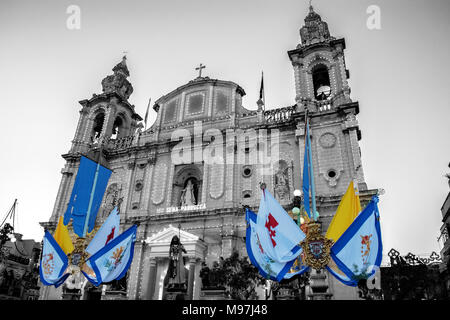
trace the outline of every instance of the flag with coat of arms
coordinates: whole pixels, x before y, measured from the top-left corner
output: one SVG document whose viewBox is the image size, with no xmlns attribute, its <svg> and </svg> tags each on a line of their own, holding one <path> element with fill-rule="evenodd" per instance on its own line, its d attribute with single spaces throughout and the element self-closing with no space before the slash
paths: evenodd
<svg viewBox="0 0 450 320">
<path fill-rule="evenodd" d="M 96 286 L 98 286 L 102 283 L 106 283 L 115 280 L 120 280 L 126 273 L 132 262 L 136 237 L 137 226 L 134 225 L 112 240 L 105 246 L 98 251 L 86 261 L 86 265 L 92 270 L 90 275 L 85 269 L 81 270 L 87 279 Z"/>
<path fill-rule="evenodd" d="M 68 257 L 61 248 L 51 234 L 47 231 L 45 231 L 43 242 L 42 258 L 41 258 L 39 271 L 40 273 L 40 278 L 42 283 L 48 286 L 53 285 L 57 288 L 66 280 L 70 273 L 65 273 L 68 266 Z"/>
<path fill-rule="evenodd" d="M 331 268 L 327 266 L 327 269 L 338 279 L 345 284 L 351 286 L 357 286 L 359 278 L 369 278 L 374 275 L 376 271 L 380 266 L 382 259 L 382 245 L 380 221 L 380 217 L 377 204 L 379 200 L 375 195 L 365 208 L 339 238 L 336 243 L 332 246 L 330 256 L 331 254 L 332 263 L 336 265 L 339 270 L 338 274 L 335 268 Z"/>
</svg>

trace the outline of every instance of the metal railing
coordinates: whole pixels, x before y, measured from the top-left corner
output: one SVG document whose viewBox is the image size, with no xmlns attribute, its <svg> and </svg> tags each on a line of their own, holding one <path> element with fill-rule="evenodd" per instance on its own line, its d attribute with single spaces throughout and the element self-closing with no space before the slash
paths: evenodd
<svg viewBox="0 0 450 320">
<path fill-rule="evenodd" d="M 290 120 L 292 115 L 294 111 L 294 107 L 283 107 L 285 108 L 274 109 L 265 111 L 264 114 L 265 121 L 268 123 L 272 123 L 285 122 Z"/>
</svg>

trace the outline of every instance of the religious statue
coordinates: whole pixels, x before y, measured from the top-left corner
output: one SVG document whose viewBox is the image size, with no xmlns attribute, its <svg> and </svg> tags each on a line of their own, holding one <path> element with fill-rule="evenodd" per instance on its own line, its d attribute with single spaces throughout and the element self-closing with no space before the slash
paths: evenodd
<svg viewBox="0 0 450 320">
<path fill-rule="evenodd" d="M 143 130 L 144 126 L 141 122 L 137 125 L 137 127 L 134 134 L 134 138 L 133 138 L 135 142 L 137 142 L 139 138 L 142 133 L 142 128 Z"/>
<path fill-rule="evenodd" d="M 186 274 L 187 269 L 185 268 L 182 253 L 187 253 L 183 245 L 182 245 L 178 236 L 174 236 L 171 241 L 169 253 L 169 265 L 167 274 L 168 280 L 168 284 L 167 288 L 171 289 L 174 288 L 185 288 L 187 279 Z"/>
<path fill-rule="evenodd" d="M 289 194 L 288 173 L 288 168 L 285 168 L 284 170 L 280 168 L 275 175 L 275 191 L 277 196 L 279 200 L 285 200 L 286 198 Z"/>
<path fill-rule="evenodd" d="M 188 206 L 195 205 L 197 204 L 194 193 L 194 184 L 192 183 L 192 179 L 189 179 L 186 186 L 183 190 L 181 194 L 181 206 Z"/>
<path fill-rule="evenodd" d="M 102 206 L 102 218 L 106 218 L 114 208 L 115 205 L 117 204 L 119 192 L 120 191 L 118 186 L 115 182 L 109 186 L 108 187 L 105 193 L 105 197 L 104 202 Z"/>
</svg>

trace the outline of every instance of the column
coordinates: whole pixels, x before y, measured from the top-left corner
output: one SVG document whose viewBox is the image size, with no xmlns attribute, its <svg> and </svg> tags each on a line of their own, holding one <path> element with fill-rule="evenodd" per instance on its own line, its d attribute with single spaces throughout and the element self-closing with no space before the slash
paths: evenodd
<svg viewBox="0 0 450 320">
<path fill-rule="evenodd" d="M 100 142 L 102 145 L 105 138 L 109 139 L 111 137 L 112 127 L 113 129 L 114 119 L 111 117 L 114 116 L 114 115 L 116 108 L 113 103 L 108 103 L 106 111 L 104 121 L 101 134 L 100 135 Z"/>
<path fill-rule="evenodd" d="M 57 218 L 58 216 L 63 214 L 63 210 L 65 210 L 63 199 L 65 199 L 65 196 L 67 192 L 67 187 L 70 182 L 70 178 L 73 173 L 66 169 L 69 165 L 67 163 L 65 167 L 61 170 L 62 176 L 61 182 L 59 188 L 54 207 L 50 220 L 52 221 L 56 221 L 57 223 Z"/>
<path fill-rule="evenodd" d="M 189 267 L 188 286 L 188 298 L 189 300 L 193 300 L 194 279 L 195 275 L 196 259 L 195 257 L 194 257 L 190 257 L 189 260 Z"/>
<path fill-rule="evenodd" d="M 201 203 L 203 203 L 207 204 L 207 197 L 208 181 L 209 183 L 208 178 L 209 165 L 205 163 L 203 163 L 203 173 L 202 184 L 201 199 Z"/>
<path fill-rule="evenodd" d="M 176 115 L 178 122 L 182 122 L 184 117 L 185 110 L 186 98 L 186 92 L 183 92 L 181 95 L 181 99 L 177 101 L 178 102 L 179 101 L 180 104 L 178 108 L 176 108 L 178 111 L 178 115 Z"/>
<path fill-rule="evenodd" d="M 137 240 L 135 244 L 134 252 L 134 256 L 129 272 L 129 276 L 127 282 L 127 298 L 130 300 L 137 300 L 139 296 L 139 288 L 140 272 L 142 260 L 142 254 L 144 249 L 144 245 L 142 241 Z"/>
<path fill-rule="evenodd" d="M 213 97 L 214 93 L 213 88 L 215 87 L 211 86 L 209 87 L 208 102 L 208 106 L 207 115 L 209 119 L 212 115 L 214 102 Z"/>
<path fill-rule="evenodd" d="M 144 297 L 145 300 L 153 300 L 154 296 L 156 280 L 157 266 L 157 262 L 156 258 L 152 257 L 153 258 L 150 258 L 149 266 L 150 264 L 148 282 L 146 291 L 146 295 Z"/>
</svg>

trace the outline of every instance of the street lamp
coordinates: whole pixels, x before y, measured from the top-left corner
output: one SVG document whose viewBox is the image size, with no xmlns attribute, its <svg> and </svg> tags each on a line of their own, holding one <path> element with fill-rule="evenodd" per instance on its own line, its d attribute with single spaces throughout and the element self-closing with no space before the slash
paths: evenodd
<svg viewBox="0 0 450 320">
<path fill-rule="evenodd" d="M 302 194 L 301 190 L 297 189 L 293 192 L 294 197 L 293 200 L 293 205 L 292 214 L 297 217 L 297 222 L 298 226 L 299 226 L 304 223 L 304 219 L 301 217 L 302 205 Z"/>
</svg>

